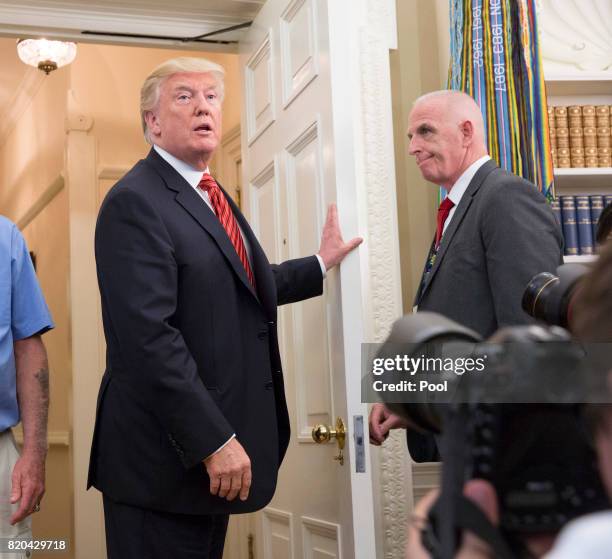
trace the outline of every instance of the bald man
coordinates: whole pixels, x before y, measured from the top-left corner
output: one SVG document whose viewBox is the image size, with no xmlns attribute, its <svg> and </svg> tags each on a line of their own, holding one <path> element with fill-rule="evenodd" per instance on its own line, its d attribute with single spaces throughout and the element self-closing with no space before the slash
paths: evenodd
<svg viewBox="0 0 612 559">
<path fill-rule="evenodd" d="M 487 152 L 482 114 L 476 102 L 465 93 L 445 90 L 427 94 L 417 99 L 410 114 L 408 128 L 409 154 L 413 156 L 424 178 L 436 187 L 442 186 L 449 192 L 438 211 L 438 226 L 426 262 L 414 303 L 417 310 L 437 312 L 474 330 L 486 338 L 501 327 L 528 323 L 531 319 L 521 308 L 522 294 L 529 280 L 536 274 L 543 271 L 554 272 L 562 260 L 563 241 L 560 229 L 546 200 L 533 184 L 501 169 L 492 161 Z M 370 439 L 373 444 L 382 444 L 391 428 L 407 427 L 403 420 L 389 413 L 382 404 L 376 404 L 370 416 Z M 434 439 L 409 430 L 408 441 L 411 454 L 415 461 L 430 461 L 438 458 Z"/>
</svg>

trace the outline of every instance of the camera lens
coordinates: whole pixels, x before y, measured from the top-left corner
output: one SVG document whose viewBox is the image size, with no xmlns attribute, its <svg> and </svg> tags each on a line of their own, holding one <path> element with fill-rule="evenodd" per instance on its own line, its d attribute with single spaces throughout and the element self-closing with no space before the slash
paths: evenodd
<svg viewBox="0 0 612 559">
<path fill-rule="evenodd" d="M 559 277 L 547 272 L 543 272 L 533 277 L 525 289 L 522 300 L 522 307 L 531 317 L 548 322 L 546 308 L 548 299 L 559 282 Z"/>
</svg>

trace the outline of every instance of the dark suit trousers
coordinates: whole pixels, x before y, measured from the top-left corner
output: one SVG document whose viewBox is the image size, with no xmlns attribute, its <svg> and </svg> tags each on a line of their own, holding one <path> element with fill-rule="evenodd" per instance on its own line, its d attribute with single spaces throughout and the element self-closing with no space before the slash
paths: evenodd
<svg viewBox="0 0 612 559">
<path fill-rule="evenodd" d="M 229 515 L 189 515 L 154 511 L 115 502 L 104 495 L 104 509 L 106 533 L 107 557 L 113 559 L 222 559 L 224 545 Z"/>
</svg>

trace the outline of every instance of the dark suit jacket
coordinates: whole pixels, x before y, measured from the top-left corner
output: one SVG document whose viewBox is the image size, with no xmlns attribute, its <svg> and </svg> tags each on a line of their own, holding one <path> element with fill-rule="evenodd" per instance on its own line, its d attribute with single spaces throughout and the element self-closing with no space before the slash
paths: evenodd
<svg viewBox="0 0 612 559">
<path fill-rule="evenodd" d="M 430 311 L 439 313 L 474 330 L 486 338 L 501 327 L 528 323 L 533 320 L 521 309 L 522 294 L 530 279 L 539 272 L 554 272 L 563 259 L 563 240 L 560 228 L 546 200 L 530 182 L 500 169 L 491 159 L 478 170 L 464 194 L 442 239 L 434 265 L 418 290 L 414 303 L 420 311 Z M 409 448 L 413 459 L 420 462 L 436 459 L 433 438 L 409 432 Z"/>
<path fill-rule="evenodd" d="M 113 500 L 145 508 L 178 513 L 200 514 L 248 512 L 264 507 L 274 495 L 278 469 L 289 442 L 289 425 L 277 337 L 277 305 L 302 300 L 322 293 L 322 272 L 315 256 L 271 266 L 243 215 L 228 196 L 229 203 L 249 243 L 257 290 L 253 290 L 238 256 L 220 222 L 192 187 L 152 149 L 147 158 L 138 162 L 109 192 L 101 207 L 96 229 L 95 249 L 107 351 L 107 367 L 100 390 L 88 481 Z M 230 503 L 209 493 L 209 480 L 201 461 L 225 443 L 234 432 L 252 461 L 253 482 L 248 500 Z"/>
</svg>

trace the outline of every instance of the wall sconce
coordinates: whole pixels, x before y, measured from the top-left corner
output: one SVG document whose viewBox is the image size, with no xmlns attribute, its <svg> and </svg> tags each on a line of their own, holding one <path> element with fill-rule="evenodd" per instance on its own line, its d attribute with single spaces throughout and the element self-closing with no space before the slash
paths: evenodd
<svg viewBox="0 0 612 559">
<path fill-rule="evenodd" d="M 22 39 L 17 42 L 17 49 L 19 57 L 24 63 L 38 68 L 43 71 L 48 75 L 53 70 L 71 63 L 74 59 L 76 55 L 76 43 L 43 39 Z"/>
</svg>

